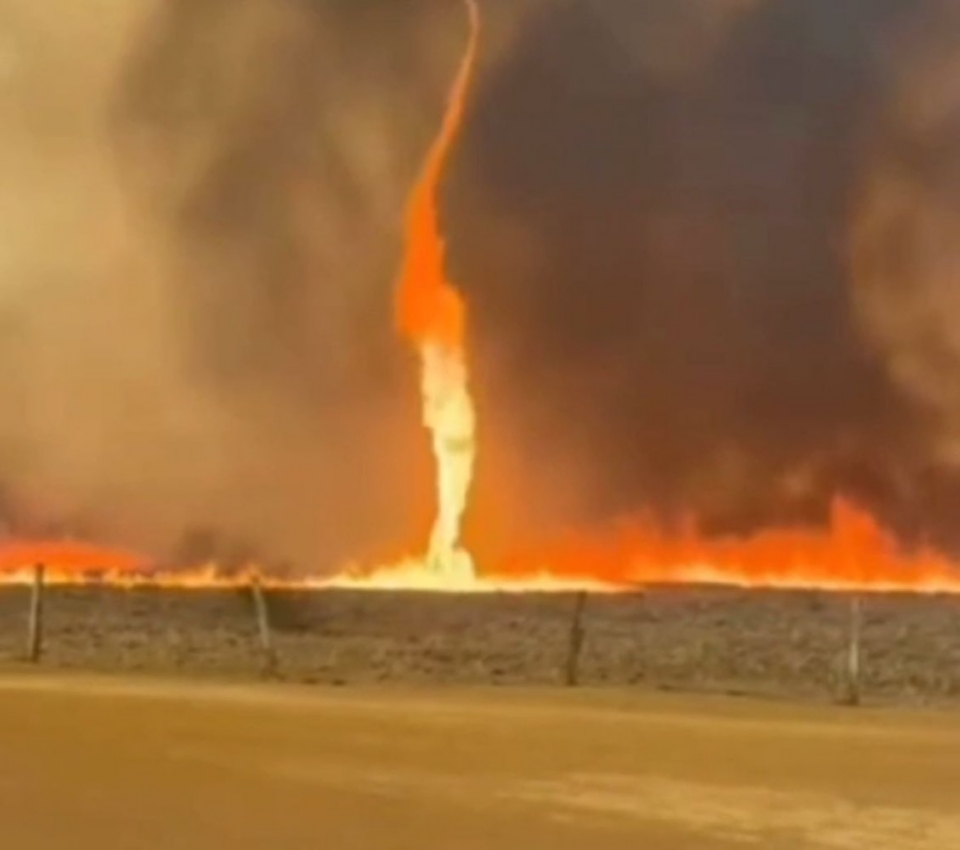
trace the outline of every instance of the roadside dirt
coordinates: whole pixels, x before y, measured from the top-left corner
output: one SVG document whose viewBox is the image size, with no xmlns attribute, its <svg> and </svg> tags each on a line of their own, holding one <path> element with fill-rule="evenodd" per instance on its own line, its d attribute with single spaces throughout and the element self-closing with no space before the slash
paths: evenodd
<svg viewBox="0 0 960 850">
<path fill-rule="evenodd" d="M 236 686 L 115 678 L 40 675 L 0 677 L 0 814 L 5 846 L 25 850 L 65 846 L 103 850 L 301 850 L 308 847 L 407 850 L 608 848 L 674 850 L 776 848 L 780 850 L 940 850 L 960 846 L 960 728 L 948 713 L 878 709 L 856 711 L 704 696 L 642 695 L 616 690 L 338 689 L 256 685 Z"/>
</svg>

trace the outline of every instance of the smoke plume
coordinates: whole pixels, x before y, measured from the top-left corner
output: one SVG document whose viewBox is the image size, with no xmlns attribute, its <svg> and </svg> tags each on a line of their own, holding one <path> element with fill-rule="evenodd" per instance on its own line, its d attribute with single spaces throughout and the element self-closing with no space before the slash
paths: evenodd
<svg viewBox="0 0 960 850">
<path fill-rule="evenodd" d="M 479 87 L 444 186 L 443 213 L 454 280 L 462 281 L 471 310 L 480 422 L 480 477 L 472 526 L 479 557 L 532 535 L 651 507 L 673 514 L 694 512 L 718 529 L 823 517 L 836 491 L 853 495 L 908 532 L 946 535 L 960 496 L 956 469 L 960 416 L 954 246 L 958 87 L 951 82 L 960 56 L 957 14 L 938 0 L 531 0 L 487 7 Z M 80 8 L 66 0 L 0 2 L 0 475 L 7 515 L 22 529 L 56 524 L 184 559 L 203 557 L 226 534 L 236 552 L 258 551 L 320 569 L 416 542 L 431 516 L 429 450 L 419 426 L 415 363 L 395 333 L 391 314 L 404 198 L 437 122 L 465 32 L 460 3 L 320 2 L 313 0 L 97 0 Z"/>
<path fill-rule="evenodd" d="M 395 5 L 219 0 L 124 3 L 103 0 L 80 16 L 69 3 L 7 3 L 4 30 L 2 222 L 3 412 L 0 416 L 0 463 L 22 527 L 60 523 L 163 552 L 183 532 L 187 551 L 212 528 L 275 557 L 296 557 L 315 569 L 412 542 L 419 517 L 417 482 L 429 493 L 427 461 L 407 463 L 420 445 L 412 363 L 392 335 L 391 290 L 403 197 L 433 126 L 459 46 L 460 10 L 455 4 L 399 14 Z"/>
<path fill-rule="evenodd" d="M 930 21 L 939 3 L 869 0 L 840 4 L 822 0 L 768 0 L 752 4 L 584 2 L 549 6 L 489 81 L 475 117 L 467 155 L 472 175 L 462 206 L 491 209 L 484 227 L 456 229 L 457 242 L 483 272 L 471 294 L 491 362 L 500 363 L 480 410 L 510 410 L 515 443 L 512 494 L 519 505 L 562 502 L 544 524 L 596 520 L 650 505 L 675 516 L 695 512 L 712 528 L 744 530 L 780 520 L 823 520 L 833 494 L 848 494 L 906 533 L 950 535 L 949 513 L 960 505 L 956 476 L 934 455 L 923 412 L 892 376 L 890 335 L 872 314 L 888 299 L 863 279 L 863 251 L 889 251 L 902 244 L 861 221 L 877 171 L 881 132 L 909 133 L 910 117 L 890 109 L 933 38 L 958 28 Z M 900 296 L 932 305 L 928 286 L 908 272 L 899 278 Z M 924 186 L 944 188 L 949 143 L 923 174 Z M 496 262 L 483 240 L 523 246 Z M 958 55 L 948 43 L 937 54 L 940 74 Z"/>
<path fill-rule="evenodd" d="M 868 339 L 882 353 L 895 380 L 931 413 L 941 461 L 960 468 L 960 15 L 954 4 L 944 3 L 919 19 L 890 46 L 891 85 L 877 119 L 869 152 L 870 167 L 862 185 L 855 226 L 853 248 L 856 304 Z"/>
</svg>

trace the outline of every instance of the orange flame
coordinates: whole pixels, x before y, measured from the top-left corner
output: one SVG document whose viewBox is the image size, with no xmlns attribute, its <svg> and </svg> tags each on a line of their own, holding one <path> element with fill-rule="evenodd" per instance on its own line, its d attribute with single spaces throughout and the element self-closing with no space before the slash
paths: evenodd
<svg viewBox="0 0 960 850">
<path fill-rule="evenodd" d="M 464 300 L 444 275 L 445 244 L 440 230 L 437 203 L 438 187 L 450 148 L 463 121 L 464 105 L 477 55 L 479 36 L 479 12 L 474 0 L 466 0 L 470 29 L 468 43 L 452 87 L 441 128 L 426 157 L 423 170 L 410 195 L 406 216 L 406 251 L 397 287 L 397 318 L 401 332 L 417 347 L 420 359 L 424 425 L 430 432 L 437 475 L 437 511 L 424 564 L 429 571 L 451 577 L 469 578 L 474 575 L 471 557 L 460 545 L 461 525 L 473 476 L 476 447 L 475 409 L 469 390 L 465 350 L 466 314 Z"/>
<path fill-rule="evenodd" d="M 445 245 L 440 226 L 437 202 L 438 188 L 449 153 L 463 120 L 465 105 L 479 46 L 479 11 L 474 0 L 465 0 L 471 27 L 467 46 L 448 96 L 448 105 L 439 131 L 428 152 L 419 177 L 408 198 L 405 222 L 405 254 L 396 292 L 396 314 L 401 333 L 416 344 L 434 343 L 449 351 L 463 352 L 466 327 L 466 310 L 462 297 L 445 277 Z"/>
<path fill-rule="evenodd" d="M 616 586 L 696 583 L 751 587 L 898 592 L 960 593 L 960 566 L 939 552 L 924 547 L 912 553 L 904 550 L 893 535 L 883 529 L 872 515 L 839 498 L 834 501 L 829 526 L 821 530 L 806 528 L 773 528 L 744 537 L 704 537 L 694 527 L 681 534 L 668 534 L 653 521 L 626 523 L 604 535 L 573 535 L 511 558 L 502 568 L 503 576 L 522 576 L 541 567 L 559 580 L 575 583 L 579 579 Z"/>
<path fill-rule="evenodd" d="M 870 514 L 838 499 L 826 529 L 774 528 L 743 537 L 709 538 L 692 529 L 671 535 L 651 521 L 627 523 L 605 534 L 571 535 L 522 551 L 482 576 L 453 576 L 425 570 L 421 561 L 412 559 L 389 567 L 346 570 L 338 574 L 289 577 L 259 574 L 254 566 L 227 574 L 212 564 L 186 570 L 153 569 L 147 560 L 127 552 L 80 543 L 20 542 L 0 546 L 0 585 L 29 583 L 35 563 L 46 565 L 45 581 L 53 585 L 104 585 L 124 589 L 147 587 L 190 590 L 243 588 L 257 576 L 265 588 L 299 590 L 335 588 L 436 590 L 452 592 L 586 590 L 609 593 L 662 584 L 713 584 L 751 588 L 807 589 L 829 591 L 888 592 L 960 594 L 960 565 L 930 548 L 907 552 Z"/>
<path fill-rule="evenodd" d="M 0 576 L 8 575 L 39 565 L 49 566 L 56 565 L 58 569 L 71 574 L 109 573 L 116 575 L 128 574 L 132 575 L 147 569 L 148 561 L 137 554 L 123 550 L 75 541 L 40 541 L 18 540 L 0 544 Z"/>
</svg>

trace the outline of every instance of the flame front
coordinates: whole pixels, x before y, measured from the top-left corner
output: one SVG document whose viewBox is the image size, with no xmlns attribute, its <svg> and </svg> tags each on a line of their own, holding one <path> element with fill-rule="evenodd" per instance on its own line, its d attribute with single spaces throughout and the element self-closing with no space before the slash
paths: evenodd
<svg viewBox="0 0 960 850">
<path fill-rule="evenodd" d="M 839 499 L 835 502 L 830 523 L 824 528 L 772 528 L 747 536 L 707 537 L 690 528 L 685 533 L 673 534 L 652 522 L 632 521 L 602 532 L 566 536 L 532 546 L 479 575 L 424 570 L 422 561 L 413 558 L 384 568 L 345 570 L 336 575 L 259 575 L 254 565 L 227 573 L 213 563 L 192 569 L 162 569 L 128 552 L 82 543 L 17 542 L 0 545 L 0 585 L 30 582 L 33 564 L 44 563 L 47 583 L 59 585 L 106 585 L 125 589 L 147 587 L 194 590 L 246 587 L 256 575 L 267 588 L 302 590 L 333 588 L 451 591 L 455 592 L 588 590 L 596 592 L 628 591 L 637 587 L 670 584 L 712 584 L 750 588 L 774 588 L 833 591 L 932 593 L 960 594 L 960 564 L 930 548 L 907 552 L 871 515 Z"/>
<path fill-rule="evenodd" d="M 445 276 L 445 247 L 439 224 L 438 188 L 448 154 L 463 119 L 464 104 L 476 58 L 479 35 L 479 12 L 474 0 L 467 0 L 470 29 L 468 44 L 453 85 L 441 128 L 429 151 L 420 176 L 409 197 L 405 223 L 405 255 L 397 289 L 397 317 L 401 333 L 415 345 L 420 359 L 423 421 L 431 436 L 437 479 L 437 511 L 427 550 L 425 567 L 437 576 L 460 584 L 474 577 L 472 558 L 460 543 L 460 531 L 472 480 L 476 451 L 476 420 L 474 404 L 470 394 L 465 346 L 466 312 L 464 301 Z"/>
</svg>

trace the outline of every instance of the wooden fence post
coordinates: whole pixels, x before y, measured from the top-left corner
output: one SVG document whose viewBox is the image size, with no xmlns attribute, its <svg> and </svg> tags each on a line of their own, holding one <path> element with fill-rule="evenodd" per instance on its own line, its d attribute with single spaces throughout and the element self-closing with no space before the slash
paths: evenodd
<svg viewBox="0 0 960 850">
<path fill-rule="evenodd" d="M 861 687 L 862 657 L 861 646 L 863 613 L 860 595 L 853 595 L 850 600 L 849 641 L 846 657 L 844 691 L 841 701 L 844 705 L 857 706 L 861 703 Z"/>
<path fill-rule="evenodd" d="M 276 675 L 278 667 L 278 661 L 275 649 L 273 645 L 269 616 L 269 611 L 264 593 L 261 579 L 259 575 L 254 575 L 251 582 L 251 590 L 257 622 L 259 642 L 262 656 L 262 674 L 268 678 Z"/>
<path fill-rule="evenodd" d="M 43 564 L 36 564 L 34 567 L 28 621 L 27 661 L 35 664 L 40 662 L 43 649 L 43 601 L 45 568 Z"/>
<path fill-rule="evenodd" d="M 572 614 L 569 636 L 568 651 L 565 668 L 565 686 L 574 687 L 578 685 L 579 677 L 579 661 L 584 637 L 583 616 L 587 596 L 586 592 L 582 591 L 576 594 Z"/>
</svg>

